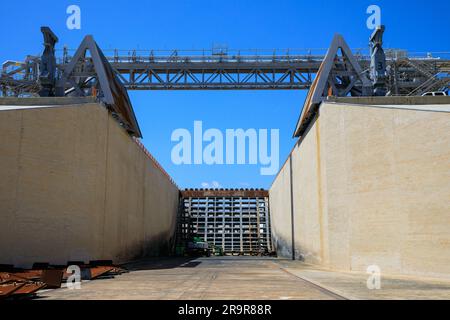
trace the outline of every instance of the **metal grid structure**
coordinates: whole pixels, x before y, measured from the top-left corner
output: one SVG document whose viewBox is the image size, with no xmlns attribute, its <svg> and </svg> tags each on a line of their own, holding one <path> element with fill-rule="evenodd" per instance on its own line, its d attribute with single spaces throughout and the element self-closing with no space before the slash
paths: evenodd
<svg viewBox="0 0 450 320">
<path fill-rule="evenodd" d="M 178 224 L 178 245 L 182 245 L 194 235 L 199 237 L 204 241 L 214 246 L 222 248 L 224 254 L 257 255 L 268 254 L 273 252 L 271 237 L 268 191 L 263 190 L 223 189 L 219 190 L 207 189 L 195 190 L 191 189 L 182 191 Z"/>
<path fill-rule="evenodd" d="M 219 51 L 213 50 L 192 50 L 188 51 L 174 50 L 169 52 L 156 50 L 113 50 L 110 55 L 105 55 L 105 60 L 123 87 L 128 90 L 289 90 L 309 89 L 326 55 L 322 49 L 309 50 L 293 49 L 274 50 L 270 52 L 266 50 L 231 50 L 223 49 Z M 412 54 L 404 50 L 386 49 L 384 75 L 376 81 L 375 87 L 385 87 L 386 95 L 420 95 L 428 91 L 437 91 L 448 90 L 450 83 L 450 52 Z M 44 54 L 40 56 L 29 56 L 23 61 L 7 61 L 3 63 L 0 78 L 0 96 L 37 95 L 42 88 L 42 62 L 50 59 Z M 98 91 L 91 88 L 97 86 L 98 71 L 92 57 L 78 55 L 65 47 L 60 57 L 56 57 L 55 76 L 59 81 L 67 74 L 64 89 L 65 95 L 81 94 L 80 89 L 85 91 L 83 95 L 92 95 Z M 381 51 L 381 39 L 376 37 L 373 49 L 373 57 L 359 49 L 355 50 L 354 56 L 364 73 L 368 78 L 372 61 Z M 337 70 L 341 70 L 347 61 L 336 61 Z"/>
<path fill-rule="evenodd" d="M 324 55 L 295 54 L 283 55 L 231 55 L 215 56 L 211 55 L 167 56 L 135 55 L 134 53 L 128 56 L 106 56 L 107 60 L 126 89 L 131 90 L 257 90 L 265 89 L 288 90 L 309 89 L 317 72 L 324 59 Z M 386 50 L 387 61 L 387 89 L 390 95 L 419 95 L 427 91 L 439 90 L 447 86 L 450 78 L 450 64 L 449 53 L 441 53 L 441 57 L 425 56 L 415 57 L 398 55 L 399 50 Z M 39 57 L 30 57 L 24 62 L 8 61 L 3 64 L 0 86 L 4 95 L 18 95 L 24 93 L 36 93 L 40 90 L 37 82 Z M 91 62 L 86 61 L 86 66 L 83 71 L 77 71 L 73 73 L 73 77 L 82 77 L 88 79 L 96 74 Z M 362 55 L 354 55 L 364 71 L 370 67 L 370 58 Z M 68 56 L 57 64 L 58 69 L 64 70 L 72 57 Z"/>
</svg>

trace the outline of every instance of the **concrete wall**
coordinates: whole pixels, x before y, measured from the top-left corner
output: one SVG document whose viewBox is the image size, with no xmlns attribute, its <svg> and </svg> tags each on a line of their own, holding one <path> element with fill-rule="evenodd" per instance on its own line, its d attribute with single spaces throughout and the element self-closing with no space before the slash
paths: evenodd
<svg viewBox="0 0 450 320">
<path fill-rule="evenodd" d="M 71 260 L 111 259 L 118 263 L 144 255 L 156 255 L 166 253 L 174 235 L 179 190 L 171 181 L 119 125 L 101 105 L 91 102 L 80 104 L 64 105 L 64 99 L 60 101 L 63 105 L 40 108 L 0 111 L 0 217 L 3 225 L 0 234 L 0 263 L 10 263 L 23 266 L 39 261 L 61 264 Z M 41 105 L 48 101 L 38 100 Z M 1 104 L 7 104 L 4 99 Z"/>
<path fill-rule="evenodd" d="M 378 265 L 384 273 L 417 275 L 450 278 L 450 102 L 431 106 L 403 105 L 385 105 L 382 100 L 377 100 L 378 106 L 351 104 L 351 99 L 322 103 L 318 116 L 291 154 L 293 171 L 294 239 L 297 258 L 334 269 L 364 271 L 370 265 Z M 292 251 L 290 217 L 290 160 L 288 160 L 275 180 L 270 191 L 270 202 L 274 241 L 282 255 L 289 256 Z M 365 102 L 359 98 L 358 103 Z"/>
</svg>

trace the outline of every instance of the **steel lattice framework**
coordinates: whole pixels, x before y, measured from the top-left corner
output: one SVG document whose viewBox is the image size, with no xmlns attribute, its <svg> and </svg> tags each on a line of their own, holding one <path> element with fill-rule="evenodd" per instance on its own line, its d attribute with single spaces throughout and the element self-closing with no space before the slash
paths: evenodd
<svg viewBox="0 0 450 320">
<path fill-rule="evenodd" d="M 128 56 L 115 56 L 106 58 L 111 64 L 126 88 L 130 90 L 276 90 L 309 89 L 324 59 L 325 55 L 274 55 L 270 56 L 232 55 L 207 56 L 203 55 L 175 56 L 139 56 L 132 54 Z M 399 52 L 387 50 L 388 54 L 387 61 L 388 74 L 387 79 L 388 92 L 392 95 L 401 95 L 420 94 L 427 91 L 438 90 L 448 87 L 450 80 L 450 60 L 445 58 L 396 56 Z M 370 66 L 370 56 L 355 56 L 363 70 L 367 72 Z M 79 74 L 89 76 L 89 72 Z"/>
<path fill-rule="evenodd" d="M 258 55 L 222 55 L 157 56 L 151 55 L 145 56 L 133 54 L 125 56 L 110 56 L 106 58 L 110 63 L 114 71 L 126 89 L 131 90 L 284 90 L 296 90 L 309 89 L 315 76 L 324 58 L 322 55 L 274 55 L 270 56 Z M 396 51 L 388 52 L 387 61 L 388 75 L 387 79 L 388 91 L 391 95 L 401 95 L 420 94 L 427 91 L 438 90 L 448 86 L 450 79 L 450 59 L 427 57 L 411 57 L 405 56 L 395 57 Z M 0 87 L 4 95 L 18 95 L 24 93 L 34 93 L 38 91 L 37 85 L 39 65 L 39 57 L 29 57 L 23 62 L 8 61 L 3 64 Z M 88 80 L 96 75 L 92 61 L 88 56 L 76 69 L 72 75 L 81 79 Z M 363 70 L 368 71 L 370 64 L 370 57 L 355 55 Z M 57 65 L 58 70 L 64 70 L 72 58 L 67 55 Z"/>
<path fill-rule="evenodd" d="M 126 87 L 132 90 L 233 90 L 274 89 L 308 89 L 312 82 L 314 73 L 318 70 L 321 63 L 321 56 L 239 56 L 221 54 L 223 55 L 180 56 L 138 57 L 134 56 L 110 57 L 109 61 Z"/>
<path fill-rule="evenodd" d="M 325 55 L 301 54 L 283 53 L 275 51 L 271 54 L 230 52 L 226 49 L 212 50 L 208 53 L 183 53 L 175 50 L 168 54 L 152 51 L 132 51 L 121 55 L 117 49 L 111 57 L 104 53 L 91 35 L 86 36 L 73 54 L 66 47 L 61 58 L 57 58 L 55 46 L 59 39 L 47 26 L 40 28 L 44 38 L 44 50 L 41 56 L 27 56 L 24 62 L 10 61 L 3 63 L 0 78 L 0 96 L 93 96 L 105 105 L 129 134 L 138 137 L 142 137 L 127 90 L 275 90 L 310 89 L 293 136 L 300 137 L 321 102 L 329 96 L 350 96 L 420 95 L 432 91 L 448 91 L 450 86 L 450 59 L 429 53 L 420 57 L 411 57 L 403 50 L 383 50 L 382 45 L 385 26 L 378 26 L 369 39 L 370 54 L 353 53 L 342 35 L 336 34 Z"/>
<path fill-rule="evenodd" d="M 109 104 L 117 94 L 110 95 L 109 85 L 113 83 L 115 88 L 122 87 L 129 90 L 275 90 L 310 89 L 317 74 L 327 54 L 313 54 L 309 51 L 285 50 L 276 50 L 272 52 L 227 50 L 223 48 L 207 51 L 185 52 L 176 50 L 168 52 L 135 50 L 130 51 L 116 50 L 110 55 L 104 54 L 91 35 L 87 36 L 74 54 L 69 54 L 69 50 L 65 48 L 61 58 L 56 57 L 55 43 L 59 40 L 48 27 L 42 27 L 45 43 L 45 50 L 41 56 L 29 56 L 23 61 L 7 61 L 3 63 L 0 78 L 0 95 L 5 96 L 32 95 L 51 96 L 75 95 L 82 96 L 99 94 Z M 413 57 L 403 50 L 382 50 L 383 25 L 375 31 L 370 40 L 371 54 L 353 53 L 348 47 L 346 55 L 336 57 L 333 62 L 332 79 L 332 87 L 336 89 L 347 85 L 351 90 L 335 90 L 338 94 L 349 91 L 353 95 L 364 95 L 366 85 L 359 81 L 352 83 L 349 79 L 371 79 L 371 95 L 420 95 L 428 91 L 448 90 L 450 82 L 450 53 L 428 54 Z M 94 56 L 86 54 L 86 50 L 95 51 Z M 353 61 L 349 69 L 349 60 Z M 103 69 L 108 71 L 106 75 Z"/>
<path fill-rule="evenodd" d="M 272 245 L 270 223 L 269 196 L 268 191 L 264 190 L 234 189 L 211 189 L 193 190 L 182 190 L 178 215 L 177 232 L 177 247 L 185 248 L 194 236 L 200 237 L 203 241 L 209 243 L 211 247 L 218 248 L 222 253 L 230 255 L 234 254 L 247 255 L 262 255 L 274 253 Z"/>
</svg>

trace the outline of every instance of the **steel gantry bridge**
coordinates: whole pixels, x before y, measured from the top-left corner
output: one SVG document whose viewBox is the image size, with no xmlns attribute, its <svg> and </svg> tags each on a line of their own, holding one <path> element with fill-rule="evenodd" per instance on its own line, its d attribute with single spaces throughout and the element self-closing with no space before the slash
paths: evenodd
<svg viewBox="0 0 450 320">
<path fill-rule="evenodd" d="M 273 55 L 266 55 L 259 53 L 222 50 L 218 52 L 212 51 L 208 52 L 193 52 L 173 51 L 170 55 L 160 54 L 151 51 L 147 56 L 144 52 L 133 51 L 130 55 L 115 55 L 107 58 L 116 71 L 122 82 L 128 89 L 135 90 L 240 90 L 267 89 L 308 89 L 312 82 L 314 73 L 316 73 L 321 63 L 321 56 L 312 56 L 274 53 Z"/>
<path fill-rule="evenodd" d="M 78 48 L 74 51 L 64 48 L 59 58 L 55 48 L 58 38 L 47 26 L 41 28 L 44 38 L 44 52 L 39 56 L 27 56 L 24 61 L 7 61 L 3 63 L 0 78 L 0 96 L 94 96 L 109 106 L 133 135 L 141 136 L 126 90 L 291 90 L 312 89 L 318 92 L 313 100 L 315 104 L 327 96 L 420 95 L 430 91 L 448 91 L 450 84 L 450 53 L 429 53 L 413 55 L 403 50 L 382 49 L 383 26 L 379 26 L 369 39 L 369 50 L 351 50 L 341 35 L 336 35 L 326 53 L 294 50 L 278 50 L 270 51 L 213 49 L 208 51 L 195 51 L 187 52 L 175 50 L 168 52 L 152 50 L 115 50 L 106 56 L 91 36 L 86 36 Z"/>
<path fill-rule="evenodd" d="M 226 50 L 192 51 L 180 51 L 176 50 L 171 52 L 152 50 L 115 51 L 106 58 L 125 88 L 129 90 L 290 90 L 304 90 L 310 88 L 315 75 L 324 59 L 325 54 L 297 53 L 288 49 L 266 53 L 262 50 L 231 51 Z M 448 84 L 450 71 L 450 52 L 418 54 L 411 56 L 404 50 L 386 50 L 388 76 L 387 77 L 388 95 L 407 95 L 437 90 Z M 28 56 L 24 62 L 7 61 L 3 64 L 0 85 L 4 94 L 15 95 L 26 93 L 35 93 L 39 92 L 38 79 L 40 57 Z M 87 79 L 96 75 L 93 65 L 87 57 L 84 67 L 74 72 L 72 76 Z M 370 69 L 370 58 L 368 54 L 357 53 L 355 56 L 364 71 Z M 72 57 L 66 48 L 57 64 L 57 70 L 64 70 Z"/>
<path fill-rule="evenodd" d="M 272 54 L 247 54 L 223 52 L 218 54 L 207 54 L 201 53 L 186 55 L 175 50 L 171 55 L 156 55 L 153 51 L 147 55 L 143 52 L 133 51 L 128 55 L 122 55 L 116 54 L 107 58 L 126 88 L 131 90 L 260 90 L 309 89 L 324 59 L 325 54 L 320 55 L 304 54 L 291 54 L 287 49 L 285 55 L 279 51 Z M 418 93 L 433 90 L 437 90 L 449 80 L 450 64 L 450 53 L 441 53 L 446 59 L 429 53 L 425 56 L 408 57 L 406 52 L 398 50 L 387 50 L 387 63 L 389 72 L 388 83 L 388 90 L 391 95 L 407 95 L 424 85 Z M 363 70 L 370 70 L 370 55 L 355 55 Z M 79 74 L 85 76 L 90 74 Z"/>
</svg>

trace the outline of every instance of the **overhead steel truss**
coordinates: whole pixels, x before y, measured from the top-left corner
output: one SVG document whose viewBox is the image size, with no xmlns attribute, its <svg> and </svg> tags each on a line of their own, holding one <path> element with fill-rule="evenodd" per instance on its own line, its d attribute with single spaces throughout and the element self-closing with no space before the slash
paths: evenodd
<svg viewBox="0 0 450 320">
<path fill-rule="evenodd" d="M 127 56 L 110 56 L 106 58 L 110 63 L 114 71 L 126 89 L 131 90 L 266 90 L 274 89 L 278 90 L 309 89 L 325 56 L 297 55 L 249 56 L 221 55 L 160 56 L 131 54 Z M 401 95 L 420 94 L 428 90 L 436 90 L 448 87 L 450 79 L 450 59 L 434 58 L 430 57 L 420 58 L 413 58 L 405 56 L 395 57 L 395 51 L 387 50 L 387 73 L 386 82 L 388 95 Z M 2 73 L 0 77 L 0 87 L 4 95 L 18 95 L 22 93 L 35 93 L 39 91 L 37 86 L 40 57 L 29 57 L 23 62 L 8 61 L 3 64 Z M 88 79 L 96 74 L 91 58 L 87 57 L 80 64 L 72 76 Z M 355 56 L 363 71 L 369 72 L 370 67 L 370 56 Z M 66 69 L 72 57 L 66 56 L 57 65 L 57 69 L 61 71 Z"/>
<path fill-rule="evenodd" d="M 151 55 L 145 56 L 133 53 L 127 56 L 111 56 L 107 58 L 125 87 L 130 90 L 272 90 L 309 89 L 326 55 L 224 55 L 155 56 Z M 435 57 L 420 57 L 396 56 L 399 51 L 391 50 L 386 50 L 387 55 L 386 64 L 387 73 L 386 78 L 386 90 L 388 95 L 408 95 L 412 93 L 420 94 L 429 89 L 442 89 L 449 86 L 450 78 L 450 59 Z M 370 56 L 354 55 L 364 72 L 369 73 L 371 61 Z M 336 62 L 345 65 L 344 60 Z M 422 87 L 430 84 L 430 88 Z"/>
<path fill-rule="evenodd" d="M 100 89 L 98 67 L 102 64 L 113 73 L 107 78 L 128 90 L 275 90 L 310 89 L 326 55 L 282 53 L 276 50 L 271 54 L 231 52 L 225 50 L 187 54 L 176 50 L 167 55 L 156 51 L 130 51 L 125 55 L 116 50 L 113 55 L 102 55 L 102 60 L 81 53 L 85 40 L 72 56 L 66 48 L 61 58 L 56 58 L 54 46 L 58 39 L 49 28 L 43 27 L 45 50 L 41 56 L 28 56 L 23 62 L 7 61 L 3 64 L 0 77 L 0 96 L 37 95 L 88 95 L 103 94 L 110 104 L 109 94 Z M 384 28 L 375 32 L 370 39 L 371 45 L 371 55 L 353 54 L 350 49 L 345 56 L 337 56 L 333 68 L 334 75 L 337 80 L 335 87 L 340 86 L 339 79 L 355 79 L 355 70 L 362 72 L 358 79 L 370 79 L 372 88 L 370 95 L 420 95 L 427 91 L 448 90 L 450 83 L 450 53 L 444 53 L 438 57 L 430 54 L 419 57 L 411 57 L 403 50 L 383 50 L 381 46 Z M 349 90 L 334 90 L 339 94 L 345 91 L 355 95 L 362 95 L 364 90 L 360 80 L 350 85 Z M 349 57 L 359 65 L 348 70 Z M 104 90 L 109 91 L 104 84 Z"/>
<path fill-rule="evenodd" d="M 308 95 L 294 134 L 297 138 L 301 136 L 309 121 L 313 118 L 318 105 L 328 96 L 349 96 L 420 95 L 429 91 L 448 91 L 450 84 L 450 59 L 435 57 L 431 54 L 421 57 L 412 58 L 403 50 L 383 50 L 382 39 L 385 28 L 380 25 L 370 37 L 370 55 L 354 54 L 341 35 L 336 35 L 325 55 L 279 53 L 267 54 L 243 54 L 239 52 L 231 54 L 226 50 L 213 51 L 209 54 L 182 54 L 175 50 L 170 55 L 157 54 L 153 51 L 132 51 L 124 55 L 115 50 L 112 56 L 105 55 L 92 36 L 86 36 L 72 56 L 66 48 L 61 59 L 57 59 L 55 46 L 59 38 L 47 27 L 42 27 L 45 50 L 41 56 L 27 56 L 24 62 L 10 61 L 3 63 L 0 78 L 0 96 L 21 96 L 26 95 L 53 96 L 93 96 L 106 105 L 122 126 L 132 135 L 138 137 L 142 136 L 128 95 L 127 90 L 250 90 L 311 89 Z"/>
<path fill-rule="evenodd" d="M 179 56 L 174 54 L 170 56 L 156 56 L 152 54 L 145 56 L 134 53 L 129 56 L 116 56 L 107 58 L 126 87 L 131 90 L 217 90 L 234 90 L 241 89 L 245 90 L 260 89 L 308 89 L 312 83 L 313 77 L 321 62 L 321 56 L 279 55 L 268 56 L 254 55 L 229 55 L 224 53 L 213 55 L 201 55 Z"/>
</svg>

